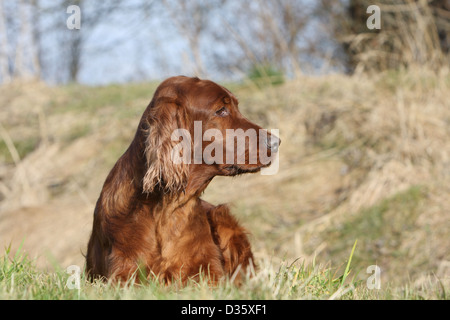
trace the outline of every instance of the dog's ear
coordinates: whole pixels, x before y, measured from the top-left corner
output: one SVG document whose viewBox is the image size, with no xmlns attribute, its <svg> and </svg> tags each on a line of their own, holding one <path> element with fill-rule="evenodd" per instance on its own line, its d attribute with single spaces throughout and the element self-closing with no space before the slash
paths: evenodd
<svg viewBox="0 0 450 320">
<path fill-rule="evenodd" d="M 172 193 L 179 192 L 185 189 L 187 183 L 189 166 L 188 155 L 182 155 L 185 161 L 180 161 L 180 151 L 177 147 L 179 144 L 177 132 L 183 132 L 183 143 L 190 143 L 190 135 L 186 137 L 188 119 L 188 115 L 185 106 L 174 98 L 164 97 L 155 98 L 151 103 L 149 112 L 146 118 L 147 124 L 145 147 L 145 153 L 147 166 L 147 170 L 143 179 L 143 191 L 147 193 L 153 192 L 156 189 L 160 189 L 166 193 Z"/>
</svg>

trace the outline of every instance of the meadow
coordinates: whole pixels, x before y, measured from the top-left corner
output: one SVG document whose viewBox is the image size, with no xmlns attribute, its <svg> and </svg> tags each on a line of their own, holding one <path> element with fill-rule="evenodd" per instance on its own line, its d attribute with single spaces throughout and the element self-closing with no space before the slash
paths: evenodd
<svg viewBox="0 0 450 320">
<path fill-rule="evenodd" d="M 364 75 L 299 76 L 295 81 L 224 83 L 239 99 L 242 113 L 263 127 L 279 129 L 281 139 L 279 172 L 271 176 L 256 174 L 232 178 L 216 177 L 205 192 L 202 198 L 215 204 L 230 203 L 234 214 L 249 231 L 258 268 L 238 288 L 226 282 L 212 289 L 205 280 L 183 287 L 176 283 L 165 287 L 150 278 L 139 286 L 131 283 L 121 286 L 100 282 L 90 283 L 80 273 L 80 289 L 69 289 L 70 275 L 66 270 L 70 265 L 84 267 L 83 255 L 91 229 L 93 209 L 106 175 L 133 138 L 140 117 L 159 82 L 121 84 L 93 87 L 79 85 L 49 86 L 39 82 L 15 82 L 0 87 L 0 251 L 0 299 L 340 299 L 448 299 L 450 284 L 450 218 L 450 78 L 448 70 L 437 73 L 422 68 Z M 374 268 L 380 271 L 380 290 L 370 286 Z"/>
</svg>

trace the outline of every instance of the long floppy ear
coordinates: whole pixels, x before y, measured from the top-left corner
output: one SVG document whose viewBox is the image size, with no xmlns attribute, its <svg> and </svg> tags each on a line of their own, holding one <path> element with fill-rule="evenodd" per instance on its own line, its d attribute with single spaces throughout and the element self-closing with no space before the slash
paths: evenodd
<svg viewBox="0 0 450 320">
<path fill-rule="evenodd" d="M 143 191 L 149 193 L 158 188 L 162 189 L 165 193 L 174 193 L 179 192 L 185 189 L 187 183 L 189 167 L 187 161 L 174 161 L 174 149 L 179 142 L 172 140 L 172 135 L 175 130 L 187 128 L 188 115 L 185 107 L 174 99 L 167 97 L 161 97 L 155 99 L 152 103 L 147 119 L 148 125 L 147 135 L 145 143 L 145 153 L 147 164 L 147 170 L 143 179 Z"/>
</svg>

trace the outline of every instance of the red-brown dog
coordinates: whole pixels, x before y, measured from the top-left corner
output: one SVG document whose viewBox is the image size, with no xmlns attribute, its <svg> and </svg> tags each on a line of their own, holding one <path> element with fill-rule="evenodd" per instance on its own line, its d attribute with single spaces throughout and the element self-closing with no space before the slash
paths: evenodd
<svg viewBox="0 0 450 320">
<path fill-rule="evenodd" d="M 211 81 L 180 76 L 167 79 L 158 87 L 151 102 L 143 114 L 134 138 L 129 147 L 117 162 L 107 177 L 95 208 L 93 226 L 86 256 L 87 272 L 90 278 L 101 277 L 124 281 L 136 275 L 137 268 L 145 268 L 146 274 L 153 274 L 167 282 L 178 280 L 184 282 L 189 278 L 198 278 L 202 271 L 214 283 L 237 272 L 244 271 L 253 263 L 253 256 L 245 229 L 238 224 L 226 205 L 215 206 L 202 200 L 200 196 L 215 175 L 231 176 L 248 172 L 255 172 L 271 163 L 262 161 L 261 154 L 273 155 L 278 151 L 279 139 L 248 120 L 239 112 L 237 98 L 226 89 Z M 256 131 L 258 139 L 241 144 L 241 150 L 232 144 L 237 137 L 227 139 L 227 130 Z M 201 138 L 209 130 L 215 134 L 213 139 L 198 142 L 191 138 L 201 123 Z M 208 155 L 206 151 L 214 143 L 215 151 Z M 180 140 L 183 146 L 192 148 L 180 149 Z M 238 161 L 240 155 L 246 161 Z M 200 155 L 194 157 L 195 149 Z M 217 149 L 220 142 L 223 149 Z"/>
</svg>

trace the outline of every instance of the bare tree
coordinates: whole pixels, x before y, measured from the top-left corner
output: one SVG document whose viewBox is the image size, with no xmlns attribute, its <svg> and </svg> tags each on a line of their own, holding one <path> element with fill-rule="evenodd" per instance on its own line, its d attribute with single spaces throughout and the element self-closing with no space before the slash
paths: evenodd
<svg viewBox="0 0 450 320">
<path fill-rule="evenodd" d="M 298 1 L 296 2 L 284 0 L 279 0 L 268 2 L 260 0 L 257 15 L 261 21 L 262 29 L 257 31 L 261 40 L 265 37 L 269 39 L 270 50 L 273 52 L 273 58 L 276 63 L 281 69 L 286 62 L 296 73 L 300 73 L 300 47 L 299 43 L 301 32 L 305 27 L 308 21 L 308 12 L 306 4 Z"/>
<path fill-rule="evenodd" d="M 21 78 L 29 78 L 32 74 L 34 72 L 33 67 L 36 69 L 36 66 L 33 66 L 35 60 L 33 57 L 35 51 L 33 49 L 31 41 L 30 10 L 29 6 L 24 0 L 20 0 L 17 8 L 19 12 L 18 12 L 20 28 L 17 37 L 17 44 L 15 48 L 14 73 L 14 77 Z"/>
<path fill-rule="evenodd" d="M 329 31 L 344 54 L 343 60 L 348 73 L 359 71 L 377 71 L 415 65 L 426 65 L 432 69 L 438 70 L 449 63 L 448 49 L 450 25 L 448 21 L 450 17 L 450 0 L 431 1 L 423 0 L 385 0 L 377 4 L 381 10 L 381 29 L 368 30 L 366 23 L 369 16 L 365 10 L 373 3 L 368 0 L 352 0 L 345 3 L 341 1 L 330 5 L 329 1 L 322 0 L 320 15 L 327 21 L 330 27 Z"/>
<path fill-rule="evenodd" d="M 202 45 L 202 39 L 205 34 L 210 34 L 212 26 L 211 25 L 211 20 L 214 16 L 212 13 L 213 11 L 221 8 L 225 4 L 226 0 L 205 1 L 197 0 L 164 0 L 164 5 L 176 27 L 179 32 L 188 42 L 192 56 L 192 60 L 194 68 L 194 73 L 198 76 L 205 76 L 206 72 L 204 59 L 202 55 L 203 50 Z"/>
<path fill-rule="evenodd" d="M 40 20 L 41 15 L 40 14 L 39 0 L 31 0 L 30 5 L 31 3 L 31 30 L 32 36 L 31 40 L 33 51 L 32 60 L 32 64 L 34 69 L 34 73 L 37 78 L 41 78 L 42 62 L 42 51 L 40 39 L 41 39 Z"/>
<path fill-rule="evenodd" d="M 286 74 L 295 75 L 301 73 L 301 63 L 302 57 L 307 51 L 305 38 L 303 32 L 311 21 L 311 13 L 314 5 L 307 1 L 272 0 L 272 1 L 257 0 L 249 2 L 235 1 L 230 1 L 225 14 L 219 16 L 222 28 L 214 29 L 214 35 L 217 41 L 225 41 L 229 44 L 225 48 L 224 53 L 217 53 L 216 60 L 220 63 L 222 70 L 238 70 L 246 75 L 252 68 L 260 66 L 269 66 Z"/>
<path fill-rule="evenodd" d="M 4 1 L 0 1 L 0 71 L 3 82 L 7 82 L 14 78 L 40 78 L 41 65 L 38 56 L 39 48 L 39 44 L 35 29 L 38 19 L 39 14 L 37 8 L 38 7 L 37 0 L 28 1 L 23 0 L 12 2 L 8 2 L 6 6 Z"/>
<path fill-rule="evenodd" d="M 9 68 L 9 56 L 8 51 L 9 45 L 6 30 L 7 30 L 5 16 L 4 1 L 0 1 L 0 73 L 1 79 L 3 83 L 9 82 L 11 79 Z"/>
</svg>

